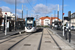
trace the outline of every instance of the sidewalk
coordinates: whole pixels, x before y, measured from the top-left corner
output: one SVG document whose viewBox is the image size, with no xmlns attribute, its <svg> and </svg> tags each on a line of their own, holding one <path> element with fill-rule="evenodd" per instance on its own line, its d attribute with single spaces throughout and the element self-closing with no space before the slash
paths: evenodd
<svg viewBox="0 0 75 50">
<path fill-rule="evenodd" d="M 7 32 L 7 35 L 4 35 L 6 34 L 0 31 L 0 39 L 3 38 L 5 38 L 12 35 L 17 34 L 25 31 L 23 30 L 15 30 L 17 31 Z"/>
<path fill-rule="evenodd" d="M 51 29 L 50 30 L 48 29 L 50 33 L 55 40 L 58 44 L 62 50 L 74 50 L 73 47 L 69 46 L 70 45 L 66 43 L 66 42 L 54 33 L 56 32 Z M 56 46 L 55 45 L 55 47 L 56 47 Z"/>
</svg>

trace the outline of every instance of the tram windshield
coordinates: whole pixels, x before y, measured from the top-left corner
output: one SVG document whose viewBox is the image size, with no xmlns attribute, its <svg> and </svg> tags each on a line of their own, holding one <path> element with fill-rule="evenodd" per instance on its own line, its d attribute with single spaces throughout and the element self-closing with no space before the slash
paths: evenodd
<svg viewBox="0 0 75 50">
<path fill-rule="evenodd" d="M 31 26 L 32 28 L 32 24 L 27 24 L 27 27 Z"/>
</svg>

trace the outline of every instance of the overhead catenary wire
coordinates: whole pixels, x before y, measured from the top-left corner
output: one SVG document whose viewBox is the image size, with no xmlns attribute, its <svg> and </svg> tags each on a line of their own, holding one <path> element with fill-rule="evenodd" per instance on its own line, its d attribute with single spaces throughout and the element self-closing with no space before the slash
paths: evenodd
<svg viewBox="0 0 75 50">
<path fill-rule="evenodd" d="M 34 11 L 35 11 L 35 10 L 29 1 L 30 0 L 27 0 L 27 1 Z"/>
</svg>

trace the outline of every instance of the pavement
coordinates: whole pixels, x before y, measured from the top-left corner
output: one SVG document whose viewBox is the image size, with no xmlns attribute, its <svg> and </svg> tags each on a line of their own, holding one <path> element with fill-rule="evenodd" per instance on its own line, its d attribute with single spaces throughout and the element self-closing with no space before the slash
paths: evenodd
<svg viewBox="0 0 75 50">
<path fill-rule="evenodd" d="M 42 39 L 41 48 L 40 50 L 59 50 L 58 46 L 57 46 L 52 38 L 49 34 L 46 28 L 43 30 L 43 35 Z M 51 33 L 50 32 L 50 34 L 51 34 Z"/>
<path fill-rule="evenodd" d="M 11 36 L 11 37 L 6 39 L 0 40 L 0 50 L 7 50 L 12 46 L 23 39 L 27 38 L 29 35 L 23 34 L 19 35 L 17 35 Z"/>
<path fill-rule="evenodd" d="M 25 31 L 23 30 L 15 30 L 17 31 L 7 32 L 7 35 L 5 35 L 5 33 L 1 31 L 0 32 L 0 39 L 2 39 L 15 34 L 20 34 L 18 33 L 22 34 L 20 33 Z"/>
<path fill-rule="evenodd" d="M 71 40 L 71 43 L 69 43 L 69 40 L 65 40 L 65 37 L 61 36 L 63 35 L 62 32 L 63 31 L 53 29 L 47 28 L 50 30 L 58 37 L 64 42 L 70 46 L 72 48 L 74 49 L 72 50 L 75 50 L 75 44 L 74 46 L 75 42 Z M 75 36 L 74 35 L 74 37 L 75 37 Z M 61 44 L 62 44 L 62 43 L 61 42 Z"/>
<path fill-rule="evenodd" d="M 4 39 L 0 40 L 0 50 L 73 50 L 73 48 L 66 43 L 54 33 L 56 32 L 52 30 L 47 28 L 43 28 L 43 30 L 41 29 L 37 29 L 40 30 L 34 33 L 26 33 L 12 36 L 10 38 L 6 39 Z M 42 40 L 41 38 L 42 36 Z M 15 36 L 16 36 L 16 37 L 15 38 Z M 40 44 L 40 42 L 41 42 L 41 43 Z M 38 49 L 39 48 L 41 49 Z"/>
<path fill-rule="evenodd" d="M 37 50 L 39 45 L 39 43 L 41 36 L 42 32 L 38 32 L 40 33 L 37 32 L 35 33 L 32 34 L 32 35 L 25 39 L 21 42 L 12 48 L 11 50 Z"/>
</svg>

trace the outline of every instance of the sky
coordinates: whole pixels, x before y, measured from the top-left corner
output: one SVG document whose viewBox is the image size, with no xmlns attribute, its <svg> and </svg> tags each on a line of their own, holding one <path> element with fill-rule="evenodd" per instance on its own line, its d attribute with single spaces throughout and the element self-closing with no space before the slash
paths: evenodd
<svg viewBox="0 0 75 50">
<path fill-rule="evenodd" d="M 28 15 L 29 17 L 34 16 L 35 18 L 45 17 L 43 16 L 55 17 L 53 16 L 57 17 L 58 4 L 59 6 L 59 18 L 62 19 L 62 0 L 16 0 L 17 2 L 17 10 L 16 8 L 17 12 L 17 17 L 21 18 L 22 16 L 22 4 L 23 6 L 23 17 L 25 18 L 27 15 L 27 9 L 28 11 Z M 15 0 L 0 0 L 0 8 L 2 8 L 2 11 L 9 11 L 13 13 L 14 15 L 15 13 Z M 70 12 L 73 13 L 75 12 L 75 5 L 74 7 L 75 3 L 75 0 L 64 0 L 64 14 L 65 12 L 64 16 L 68 16 L 68 11 L 72 11 Z M 37 16 L 38 14 L 38 17 Z"/>
</svg>

